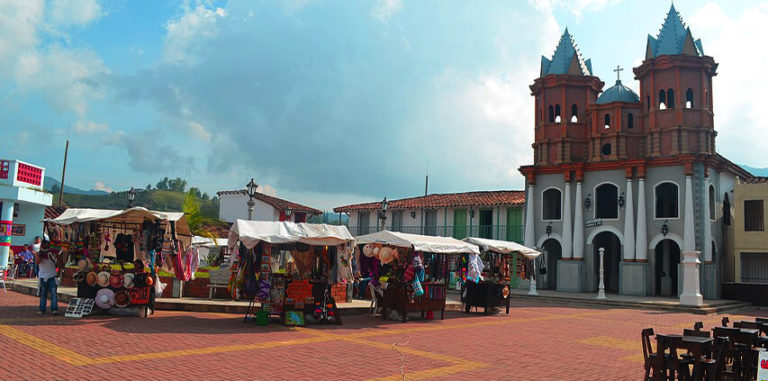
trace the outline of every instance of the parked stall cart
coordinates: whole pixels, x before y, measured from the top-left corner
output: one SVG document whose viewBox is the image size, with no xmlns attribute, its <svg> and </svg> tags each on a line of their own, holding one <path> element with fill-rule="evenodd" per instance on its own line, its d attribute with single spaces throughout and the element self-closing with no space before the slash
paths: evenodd
<svg viewBox="0 0 768 381">
<path fill-rule="evenodd" d="M 449 256 L 464 254 L 479 254 L 479 248 L 475 245 L 447 237 L 426 236 L 388 231 L 387 230 L 357 237 L 357 243 L 362 245 L 362 255 L 369 258 L 377 258 L 381 265 L 378 278 L 383 294 L 380 300 L 384 319 L 389 318 L 391 311 L 397 311 L 399 320 L 406 321 L 408 312 L 418 311 L 423 316 L 430 317 L 434 311 L 440 311 L 442 320 L 445 312 L 449 267 L 448 269 Z"/>
<path fill-rule="evenodd" d="M 278 317 L 284 325 L 304 325 L 310 323 L 330 323 L 341 324 L 341 317 L 338 312 L 335 297 L 330 293 L 333 285 L 352 281 L 351 259 L 354 239 L 345 226 L 287 222 L 237 220 L 231 227 L 228 241 L 233 258 L 231 292 L 251 299 L 245 317 L 246 321 L 253 319 L 259 324 L 267 324 L 270 317 Z"/>
</svg>

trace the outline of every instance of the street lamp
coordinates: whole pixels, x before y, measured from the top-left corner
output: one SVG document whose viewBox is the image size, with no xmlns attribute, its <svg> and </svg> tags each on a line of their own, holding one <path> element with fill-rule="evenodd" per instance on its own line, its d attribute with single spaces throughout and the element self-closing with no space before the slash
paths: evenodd
<svg viewBox="0 0 768 381">
<path fill-rule="evenodd" d="M 133 203 L 136 195 L 136 191 L 132 186 L 128 192 L 127 191 L 128 199 L 128 208 L 132 208 L 133 207 Z"/>
<path fill-rule="evenodd" d="M 591 194 L 590 192 L 584 200 L 584 207 L 588 210 L 590 209 L 591 205 Z"/>
<path fill-rule="evenodd" d="M 546 232 L 547 236 L 550 236 L 552 232 L 552 223 L 550 222 L 546 227 Z"/>
<path fill-rule="evenodd" d="M 382 201 L 380 206 L 379 217 L 381 221 L 381 230 L 384 230 L 385 226 L 386 216 L 386 212 L 388 208 L 388 204 L 389 204 L 386 198 L 386 196 Z"/>
<path fill-rule="evenodd" d="M 248 209 L 248 219 L 251 220 L 253 219 L 253 214 L 255 203 L 253 199 L 255 195 L 258 186 L 255 182 L 253 177 L 246 186 L 249 199 L 247 203 Z"/>
<path fill-rule="evenodd" d="M 291 213 L 292 215 L 292 210 L 290 208 L 286 208 L 284 211 L 284 214 L 289 221 L 290 221 Z"/>
<path fill-rule="evenodd" d="M 661 232 L 663 236 L 666 236 L 669 232 L 668 220 L 665 220 L 664 223 L 661 228 Z"/>
<path fill-rule="evenodd" d="M 624 192 L 622 192 L 618 199 L 618 205 L 622 208 L 624 208 L 625 204 L 625 196 Z"/>
</svg>

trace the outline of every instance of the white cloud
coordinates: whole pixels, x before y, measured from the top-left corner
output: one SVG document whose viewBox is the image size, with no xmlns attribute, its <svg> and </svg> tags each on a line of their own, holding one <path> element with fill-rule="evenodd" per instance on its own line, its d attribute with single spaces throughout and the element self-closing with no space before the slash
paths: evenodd
<svg viewBox="0 0 768 381">
<path fill-rule="evenodd" d="M 101 7 L 97 0 L 55 0 L 50 3 L 49 16 L 51 23 L 62 26 L 83 26 L 99 19 L 103 14 Z"/>
<path fill-rule="evenodd" d="M 371 16 L 376 19 L 383 23 L 387 23 L 391 18 L 402 10 L 403 6 L 402 0 L 378 0 L 371 11 Z"/>
<path fill-rule="evenodd" d="M 574 15 L 580 21 L 584 11 L 599 11 L 605 8 L 609 5 L 616 4 L 622 0 L 529 0 L 529 3 L 533 4 L 537 9 L 548 12 L 553 12 L 555 9 L 562 8 L 566 9 Z"/>
<path fill-rule="evenodd" d="M 276 189 L 271 186 L 271 185 L 267 184 L 265 185 L 261 185 L 257 186 L 257 192 L 271 196 L 276 197 L 277 193 Z"/>
<path fill-rule="evenodd" d="M 206 42 L 215 37 L 218 32 L 217 25 L 217 21 L 226 17 L 227 13 L 225 9 L 219 8 L 212 9 L 200 4 L 193 8 L 186 4 L 184 4 L 182 16 L 175 20 L 170 20 L 165 24 L 166 34 L 163 49 L 163 61 L 167 63 L 178 64 L 193 64 L 197 62 L 194 51 L 204 46 Z"/>
<path fill-rule="evenodd" d="M 768 123 L 764 113 L 764 89 L 768 88 L 768 78 L 759 71 L 768 66 L 768 51 L 757 47 L 755 37 L 763 34 L 765 21 L 768 17 L 768 1 L 747 7 L 742 13 L 731 17 L 717 3 L 708 3 L 697 10 L 689 20 L 694 38 L 701 38 L 705 54 L 713 57 L 719 63 L 718 74 L 713 80 L 713 104 L 715 128 L 718 132 L 717 147 L 719 151 L 735 162 L 755 166 L 768 167 L 768 158 L 758 149 L 744 149 L 744 142 L 753 142 L 764 141 L 768 131 Z"/>
<path fill-rule="evenodd" d="M 203 125 L 198 122 L 194 121 L 189 121 L 187 124 L 190 130 L 193 134 L 195 136 L 199 139 L 206 142 L 210 142 L 212 134 L 205 129 Z"/>
<path fill-rule="evenodd" d="M 94 121 L 79 121 L 75 123 L 75 132 L 79 134 L 87 134 L 100 133 L 107 132 L 109 129 L 107 124 L 92 122 Z"/>
<path fill-rule="evenodd" d="M 109 193 L 113 192 L 113 188 L 107 186 L 102 182 L 98 182 L 98 181 L 94 183 L 94 190 L 98 190 L 105 191 Z"/>
</svg>

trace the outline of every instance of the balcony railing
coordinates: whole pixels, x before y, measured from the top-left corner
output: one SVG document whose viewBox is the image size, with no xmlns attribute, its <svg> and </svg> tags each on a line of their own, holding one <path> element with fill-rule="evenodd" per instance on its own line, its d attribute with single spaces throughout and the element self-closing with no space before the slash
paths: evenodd
<svg viewBox="0 0 768 381">
<path fill-rule="evenodd" d="M 512 241 L 522 243 L 523 237 L 523 225 L 497 225 L 463 226 L 441 226 L 401 226 L 397 227 L 387 226 L 386 230 L 415 234 L 450 237 L 461 239 L 468 237 L 476 237 Z M 356 226 L 347 228 L 353 236 L 357 236 L 372 233 L 381 230 L 381 226 L 360 227 Z"/>
</svg>

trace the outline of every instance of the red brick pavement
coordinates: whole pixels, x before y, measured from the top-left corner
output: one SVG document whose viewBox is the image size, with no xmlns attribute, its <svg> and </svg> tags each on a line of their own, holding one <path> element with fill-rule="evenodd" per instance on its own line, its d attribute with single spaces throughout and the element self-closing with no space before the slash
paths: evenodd
<svg viewBox="0 0 768 381">
<path fill-rule="evenodd" d="M 0 378 L 9 380 L 134 378 L 143 376 L 149 379 L 244 379 L 273 380 L 296 379 L 329 380 L 387 377 L 402 379 L 401 368 L 407 379 L 566 380 L 635 380 L 643 378 L 639 334 L 643 327 L 652 327 L 658 332 L 677 332 L 701 319 L 707 328 L 718 323 L 722 317 L 617 309 L 570 308 L 515 300 L 510 315 L 483 316 L 449 312 L 443 321 L 413 321 L 403 324 L 366 316 L 347 316 L 343 326 L 319 326 L 291 329 L 274 324 L 265 328 L 243 323 L 241 315 L 160 311 L 150 318 L 97 316 L 79 319 L 35 315 L 37 299 L 31 296 L 10 292 L 0 295 Z M 760 313 L 730 315 L 732 321 Z"/>
</svg>

